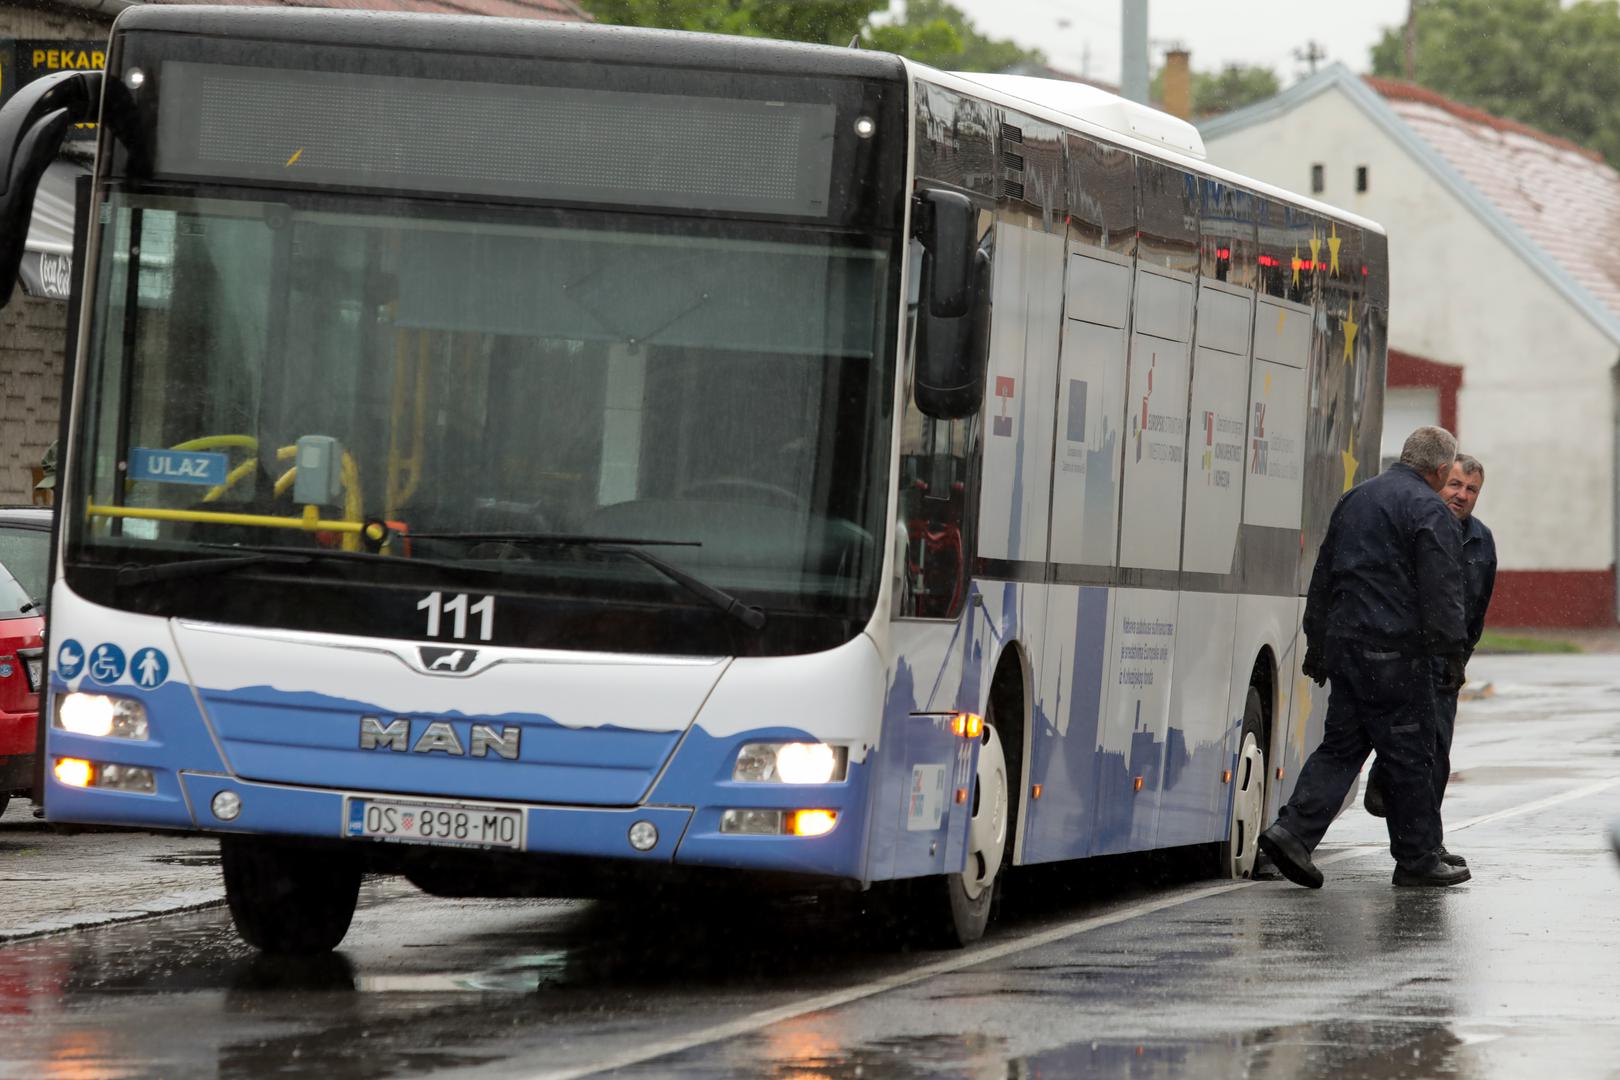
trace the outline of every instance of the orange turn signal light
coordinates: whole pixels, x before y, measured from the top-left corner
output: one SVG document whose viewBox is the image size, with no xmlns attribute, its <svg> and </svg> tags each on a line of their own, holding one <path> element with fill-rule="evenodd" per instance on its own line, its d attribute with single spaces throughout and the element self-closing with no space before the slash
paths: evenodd
<svg viewBox="0 0 1620 1080">
<path fill-rule="evenodd" d="M 1143 777 L 1138 776 L 1134 780 L 1134 790 L 1139 792 L 1143 789 L 1144 781 Z"/>
<path fill-rule="evenodd" d="M 979 714 L 969 713 L 956 713 L 953 719 L 953 731 L 959 736 L 966 738 L 980 738 L 983 728 L 983 718 Z"/>
<path fill-rule="evenodd" d="M 1043 791 L 1043 784 L 1037 783 L 1032 786 L 1032 795 L 1033 799 L 1038 800 L 1040 799 Z"/>
<path fill-rule="evenodd" d="M 835 811 L 820 809 L 808 809 L 789 812 L 786 832 L 798 836 L 818 836 L 827 834 L 834 828 L 837 815 Z"/>
<path fill-rule="evenodd" d="M 1231 779 L 1231 770 L 1223 770 L 1222 775 L 1222 783 L 1225 784 L 1229 783 Z"/>
<path fill-rule="evenodd" d="M 57 759 L 52 771 L 57 780 L 65 786 L 84 788 L 90 786 L 94 772 L 92 764 L 82 759 L 70 758 Z"/>
</svg>

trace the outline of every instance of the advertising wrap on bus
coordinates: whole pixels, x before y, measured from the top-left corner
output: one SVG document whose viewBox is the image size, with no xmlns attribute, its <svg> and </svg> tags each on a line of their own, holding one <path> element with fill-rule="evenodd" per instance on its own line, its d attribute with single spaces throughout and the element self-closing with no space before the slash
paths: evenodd
<svg viewBox="0 0 1620 1080">
<path fill-rule="evenodd" d="M 1197 136 L 1160 118 L 1114 131 L 1126 103 L 1048 98 L 1044 83 L 975 83 L 879 53 L 647 31 L 316 11 L 139 7 L 119 17 L 110 60 L 64 459 L 45 734 L 48 818 L 218 833 L 231 912 L 246 941 L 274 953 L 331 950 L 347 931 L 362 873 L 393 873 L 445 895 L 614 895 L 647 879 L 874 893 L 932 938 L 960 945 L 984 933 L 1002 876 L 1022 864 L 1206 844 L 1231 877 L 1253 872 L 1256 835 L 1320 732 L 1325 696 L 1295 676 L 1302 580 L 1334 499 L 1357 476 L 1352 447 L 1378 445 L 1387 274 L 1377 226 L 1207 168 L 1182 152 Z M 1346 271 L 1278 267 L 1283 253 L 1328 234 Z"/>
</svg>

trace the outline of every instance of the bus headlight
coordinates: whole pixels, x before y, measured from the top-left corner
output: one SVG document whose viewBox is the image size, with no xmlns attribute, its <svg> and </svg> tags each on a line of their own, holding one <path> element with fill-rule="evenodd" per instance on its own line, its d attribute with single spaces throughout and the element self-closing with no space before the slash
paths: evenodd
<svg viewBox="0 0 1620 1080">
<path fill-rule="evenodd" d="M 147 741 L 149 735 L 147 718 L 143 704 L 132 699 L 82 692 L 69 692 L 57 697 L 52 726 L 76 734 Z"/>
<path fill-rule="evenodd" d="M 157 790 L 154 771 L 145 767 L 93 762 L 74 758 L 57 759 L 53 767 L 53 775 L 64 786 L 80 788 L 92 787 L 144 794 L 153 794 Z"/>
<path fill-rule="evenodd" d="M 722 814 L 720 828 L 722 834 L 814 837 L 829 834 L 836 825 L 837 811 L 828 809 L 773 810 L 763 809 L 727 809 Z"/>
<path fill-rule="evenodd" d="M 848 747 L 806 742 L 744 744 L 739 752 L 734 766 L 733 780 L 744 782 L 770 782 L 794 784 L 823 784 L 843 781 L 847 773 Z"/>
</svg>

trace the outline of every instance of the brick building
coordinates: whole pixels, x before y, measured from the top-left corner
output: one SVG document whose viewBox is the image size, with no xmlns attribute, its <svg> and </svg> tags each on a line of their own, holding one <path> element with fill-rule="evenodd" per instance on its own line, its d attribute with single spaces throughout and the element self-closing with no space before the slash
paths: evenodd
<svg viewBox="0 0 1620 1080">
<path fill-rule="evenodd" d="M 0 503 L 28 502 L 32 495 L 33 469 L 56 434 L 59 413 L 68 306 L 60 297 L 28 295 L 20 288 L 0 314 Z M 116 14 L 142 0 L 60 0 L 26 3 L 0 0 L 0 103 L 31 76 L 63 67 L 99 65 L 99 43 L 105 41 Z M 574 0 L 295 0 L 232 0 L 236 3 L 264 6 L 336 7 L 567 21 L 590 19 Z M 42 199 L 35 216 L 54 215 L 60 221 L 66 209 Z M 185 3 L 205 0 L 165 0 Z"/>
</svg>

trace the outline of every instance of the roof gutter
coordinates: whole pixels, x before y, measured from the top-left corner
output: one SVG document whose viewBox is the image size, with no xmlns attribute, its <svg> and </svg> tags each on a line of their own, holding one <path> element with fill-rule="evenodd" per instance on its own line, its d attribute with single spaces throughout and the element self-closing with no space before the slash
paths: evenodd
<svg viewBox="0 0 1620 1080">
<path fill-rule="evenodd" d="M 128 8 L 143 5 L 146 0 L 51 0 L 51 6 L 73 9 L 84 13 L 112 18 Z"/>
</svg>

